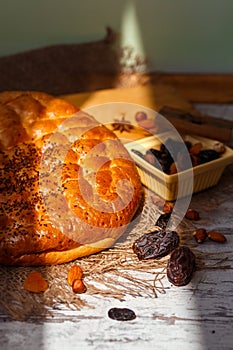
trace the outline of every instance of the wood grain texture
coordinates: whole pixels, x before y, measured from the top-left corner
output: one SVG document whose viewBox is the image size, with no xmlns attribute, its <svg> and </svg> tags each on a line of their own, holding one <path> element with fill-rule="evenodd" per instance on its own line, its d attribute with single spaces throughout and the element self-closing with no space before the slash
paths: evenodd
<svg viewBox="0 0 233 350">
<path fill-rule="evenodd" d="M 151 73 L 151 81 L 159 83 L 169 84 L 178 89 L 190 102 L 203 103 L 233 103 L 233 74 L 163 74 Z"/>
<path fill-rule="evenodd" d="M 102 87 L 100 88 L 121 87 L 129 87 L 141 85 L 156 84 L 162 84 L 171 86 L 182 94 L 186 99 L 192 103 L 233 103 L 233 74 L 227 74 L 183 73 L 170 73 L 155 71 L 156 72 L 140 73 L 133 73 L 128 74 L 124 73 L 120 74 L 115 80 L 113 86 L 110 76 L 99 77 L 99 81 L 104 80 L 107 87 Z"/>
</svg>

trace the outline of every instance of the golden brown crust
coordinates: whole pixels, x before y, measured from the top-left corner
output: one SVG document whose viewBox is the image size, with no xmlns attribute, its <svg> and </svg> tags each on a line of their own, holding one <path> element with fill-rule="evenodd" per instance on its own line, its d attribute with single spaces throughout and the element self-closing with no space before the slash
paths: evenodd
<svg viewBox="0 0 233 350">
<path fill-rule="evenodd" d="M 15 265 L 37 265 L 62 263 L 108 248 L 123 233 L 137 210 L 142 194 L 141 183 L 135 166 L 126 150 L 113 133 L 90 116 L 82 112 L 66 101 L 38 92 L 5 92 L 0 94 L 0 263 Z"/>
<path fill-rule="evenodd" d="M 33 253 L 29 254 L 25 254 L 18 257 L 10 256 L 8 257 L 4 256 L 1 260 L 1 264 L 11 265 L 26 266 L 52 265 L 65 263 L 76 259 L 82 257 L 96 253 L 105 249 L 113 245 L 115 240 L 111 239 L 112 238 L 108 238 L 101 241 L 94 243 L 91 245 L 82 245 L 79 247 L 67 250 L 61 251 L 52 251 L 39 253 L 35 254 Z"/>
</svg>

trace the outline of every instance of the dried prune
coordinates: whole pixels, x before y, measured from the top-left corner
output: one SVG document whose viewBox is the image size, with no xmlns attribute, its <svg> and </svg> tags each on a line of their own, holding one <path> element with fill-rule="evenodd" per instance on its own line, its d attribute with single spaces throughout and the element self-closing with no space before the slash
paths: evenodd
<svg viewBox="0 0 233 350">
<path fill-rule="evenodd" d="M 185 141 L 185 144 L 188 150 L 192 147 L 192 143 L 189 141 Z"/>
<path fill-rule="evenodd" d="M 160 215 L 155 224 L 155 226 L 157 226 L 163 229 L 167 229 L 166 228 L 171 216 L 171 212 L 167 213 L 165 213 Z"/>
<path fill-rule="evenodd" d="M 167 156 L 166 154 L 164 158 L 162 153 L 161 155 L 161 152 L 155 149 L 150 149 L 148 150 L 147 150 L 145 155 L 144 158 L 147 162 L 151 164 L 155 167 L 165 172 L 167 172 L 170 166 L 170 161 L 168 162 Z"/>
<path fill-rule="evenodd" d="M 144 155 L 144 160 L 145 160 L 149 163 L 155 166 L 156 162 L 156 160 L 155 156 L 151 153 L 146 153 L 145 157 Z"/>
<path fill-rule="evenodd" d="M 179 238 L 178 234 L 174 231 L 161 231 L 157 231 L 151 232 L 144 235 L 136 240 L 133 245 L 133 249 L 134 253 L 138 256 L 139 260 L 157 259 L 163 257 L 167 255 L 175 249 L 179 244 Z"/>
<path fill-rule="evenodd" d="M 184 143 L 170 138 L 168 138 L 163 145 L 162 143 L 159 150 L 163 153 L 169 154 L 170 156 L 170 151 L 168 150 L 172 150 L 173 156 L 177 157 L 175 156 L 179 153 L 177 152 L 182 152 L 184 149 Z"/>
<path fill-rule="evenodd" d="M 190 281 L 192 277 L 192 275 L 195 269 L 195 256 L 194 254 L 188 247 L 184 246 L 180 246 L 175 249 L 171 254 L 167 267 L 167 275 L 168 279 L 173 285 L 178 286 L 182 286 L 187 285 Z"/>
<path fill-rule="evenodd" d="M 187 157 L 187 153 L 183 151 L 179 151 L 181 152 L 178 152 L 177 156 L 176 160 L 177 158 L 177 163 L 178 171 L 183 171 L 189 168 L 189 162 Z"/>
<path fill-rule="evenodd" d="M 208 150 L 203 150 L 198 153 L 199 163 L 201 164 L 206 163 L 219 158 L 220 157 L 219 153 L 214 150 L 210 149 Z"/>
<path fill-rule="evenodd" d="M 168 174 L 170 169 L 171 164 L 173 163 L 173 159 L 172 158 L 169 154 L 163 153 L 161 153 L 160 157 L 157 158 L 160 165 L 163 171 L 164 172 Z"/>
<path fill-rule="evenodd" d="M 134 311 L 130 309 L 126 308 L 111 308 L 108 312 L 108 316 L 112 319 L 120 321 L 127 321 L 132 320 L 136 318 L 136 315 Z"/>
<path fill-rule="evenodd" d="M 150 152 L 151 153 L 156 157 L 158 157 L 156 158 L 160 157 L 161 153 L 159 150 L 152 148 L 150 148 L 146 153 Z"/>
</svg>

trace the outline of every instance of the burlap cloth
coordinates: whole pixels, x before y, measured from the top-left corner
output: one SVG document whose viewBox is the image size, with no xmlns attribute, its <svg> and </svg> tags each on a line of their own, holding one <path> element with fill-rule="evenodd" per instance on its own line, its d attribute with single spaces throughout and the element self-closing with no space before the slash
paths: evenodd
<svg viewBox="0 0 233 350">
<path fill-rule="evenodd" d="M 25 90 L 29 90 L 42 91 L 50 94 L 57 95 L 68 94 L 124 86 L 129 86 L 134 85 L 138 79 L 135 74 L 141 64 L 142 59 L 137 58 L 131 48 L 119 49 L 119 35 L 109 28 L 106 29 L 106 37 L 97 41 L 69 44 L 60 44 L 42 47 L 35 49 L 11 55 L 0 57 L 0 91 Z M 125 65 L 125 56 L 132 56 L 130 69 Z"/>
</svg>

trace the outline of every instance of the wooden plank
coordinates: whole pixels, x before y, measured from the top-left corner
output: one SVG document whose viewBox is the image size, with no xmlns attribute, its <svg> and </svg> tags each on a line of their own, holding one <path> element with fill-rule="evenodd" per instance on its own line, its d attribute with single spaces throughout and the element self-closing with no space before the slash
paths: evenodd
<svg viewBox="0 0 233 350">
<path fill-rule="evenodd" d="M 178 89 L 181 94 L 191 102 L 202 103 L 233 103 L 233 74 L 172 74 L 160 73 L 154 72 L 149 74 L 150 81 L 153 83 L 164 84 L 172 85 L 174 88 Z"/>
<path fill-rule="evenodd" d="M 204 115 L 200 113 L 195 110 L 188 112 L 184 110 L 178 110 L 165 106 L 159 112 L 165 117 L 174 125 L 176 129 L 182 133 L 190 133 L 190 129 L 193 134 L 201 136 L 207 136 L 210 138 L 218 140 L 226 143 L 230 142 L 232 134 L 233 126 L 233 121 L 225 120 L 216 117 L 212 117 Z"/>
<path fill-rule="evenodd" d="M 108 89 L 142 86 L 153 84 L 160 84 L 167 85 L 174 88 L 182 94 L 189 102 L 202 103 L 233 103 L 233 74 L 219 74 L 177 73 L 155 72 L 149 72 L 147 73 L 119 73 L 116 77 L 110 74 L 92 75 L 92 84 L 84 91 L 93 91 L 99 89 Z M 77 86 L 77 92 L 81 91 L 79 90 Z"/>
<path fill-rule="evenodd" d="M 222 142 L 227 143 L 230 141 L 231 137 L 231 129 L 223 128 L 216 127 L 215 125 L 211 125 L 203 123 L 202 125 L 191 123 L 185 120 L 175 119 L 177 118 L 171 117 L 167 117 L 167 118 L 179 132 L 184 134 L 188 134 L 192 133 L 192 134 L 210 138 L 216 140 L 218 140 Z"/>
</svg>

